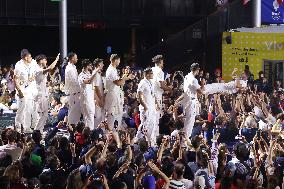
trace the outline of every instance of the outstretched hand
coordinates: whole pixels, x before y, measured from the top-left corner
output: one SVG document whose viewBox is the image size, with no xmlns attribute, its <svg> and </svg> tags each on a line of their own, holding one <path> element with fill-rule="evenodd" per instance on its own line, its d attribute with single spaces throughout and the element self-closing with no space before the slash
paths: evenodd
<svg viewBox="0 0 284 189">
<path fill-rule="evenodd" d="M 60 54 L 59 52 L 56 58 L 53 63 L 49 66 L 50 69 L 54 69 L 59 59 L 60 55 Z"/>
</svg>

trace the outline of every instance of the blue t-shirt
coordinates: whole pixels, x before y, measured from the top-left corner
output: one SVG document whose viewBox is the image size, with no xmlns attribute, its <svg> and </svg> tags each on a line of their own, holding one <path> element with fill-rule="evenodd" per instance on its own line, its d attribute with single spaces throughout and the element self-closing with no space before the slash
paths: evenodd
<svg viewBox="0 0 284 189">
<path fill-rule="evenodd" d="M 57 116 L 57 120 L 58 122 L 63 121 L 66 116 L 68 116 L 68 108 L 66 107 L 64 107 L 60 109 Z"/>
</svg>

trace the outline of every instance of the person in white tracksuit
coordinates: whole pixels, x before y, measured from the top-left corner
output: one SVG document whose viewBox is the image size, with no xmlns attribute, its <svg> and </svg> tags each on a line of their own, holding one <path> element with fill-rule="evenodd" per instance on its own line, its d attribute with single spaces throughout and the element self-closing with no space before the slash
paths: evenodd
<svg viewBox="0 0 284 189">
<path fill-rule="evenodd" d="M 86 59 L 82 61 L 83 71 L 79 74 L 78 78 L 81 89 L 81 101 L 82 113 L 84 118 L 84 122 L 86 126 L 90 128 L 92 130 L 94 129 L 94 125 L 95 107 L 95 102 L 94 95 L 93 82 L 95 78 L 96 73 L 98 72 L 99 68 L 96 68 L 92 74 L 93 67 L 92 63 L 90 60 Z"/>
<path fill-rule="evenodd" d="M 77 56 L 74 52 L 70 52 L 69 54 L 68 52 L 68 59 L 69 61 L 67 67 L 66 65 L 65 74 L 65 92 L 68 97 L 68 103 L 69 107 L 68 112 L 68 122 L 70 125 L 75 126 L 80 120 L 81 114 L 80 95 L 80 87 L 78 79 L 78 73 L 75 65 L 78 61 L 78 57 Z"/>
<path fill-rule="evenodd" d="M 163 70 L 162 70 L 164 66 L 164 59 L 162 55 L 158 55 L 152 58 L 152 62 L 156 63 L 155 64 L 155 67 L 152 67 L 153 75 L 152 84 L 153 82 L 154 87 L 154 91 L 158 106 L 156 113 L 157 114 L 156 119 L 156 123 L 158 126 L 159 122 L 159 121 L 162 116 L 163 99 L 162 96 L 164 91 L 170 91 L 172 90 L 172 86 L 167 86 L 165 80 L 165 76 Z M 159 134 L 159 127 L 156 127 L 155 131 L 158 136 Z"/>
<path fill-rule="evenodd" d="M 104 88 L 103 81 L 101 73 L 103 69 L 104 65 L 103 60 L 101 59 L 95 59 L 94 62 L 94 66 L 95 68 L 99 68 L 99 71 L 96 73 L 95 78 L 93 83 L 94 87 L 95 97 L 95 102 L 96 106 L 95 111 L 95 128 L 103 121 L 105 120 L 105 111 L 104 107 L 105 101 Z"/>
<path fill-rule="evenodd" d="M 33 128 L 36 126 L 37 119 L 37 115 L 35 103 L 35 98 L 37 94 L 37 90 L 35 80 L 35 74 L 37 67 L 36 61 L 32 59 L 31 53 L 26 49 L 21 50 L 21 60 L 17 62 L 15 66 L 14 77 L 14 81 L 17 86 L 17 90 L 18 94 L 16 98 L 17 98 L 18 108 L 15 119 L 15 125 L 17 130 L 20 131 L 23 125 L 23 132 L 27 133 L 31 133 Z"/>
<path fill-rule="evenodd" d="M 49 103 L 48 105 L 49 99 L 49 95 L 47 85 L 47 74 L 55 67 L 57 62 L 58 62 L 60 53 L 58 55 L 53 63 L 48 67 L 46 66 L 47 62 L 47 59 L 45 55 L 39 55 L 35 58 L 38 65 L 38 68 L 35 75 L 35 79 L 38 92 L 38 94 L 36 98 L 36 103 L 38 116 L 38 120 L 36 125 L 35 130 L 39 130 L 42 134 L 43 132 L 44 126 L 47 120 L 48 116 L 48 111 Z"/>
<path fill-rule="evenodd" d="M 184 126 L 183 130 L 184 130 L 187 137 L 191 137 L 192 132 L 195 121 L 195 118 L 197 114 L 197 104 L 198 102 L 197 93 L 201 93 L 202 94 L 204 87 L 204 80 L 203 80 L 201 85 L 199 85 L 198 80 L 194 77 L 199 74 L 199 64 L 197 63 L 193 63 L 190 68 L 191 70 L 192 71 L 185 76 L 184 85 L 184 105 L 185 103 L 184 109 L 185 117 Z"/>
<path fill-rule="evenodd" d="M 156 143 L 157 132 L 154 132 L 158 126 L 156 117 L 157 116 L 156 111 L 157 104 L 154 92 L 154 86 L 152 83 L 151 79 L 153 79 L 153 71 L 149 68 L 144 71 L 144 73 L 145 77 L 139 82 L 137 91 L 138 95 L 138 100 L 140 103 L 139 108 L 141 124 L 140 123 L 136 137 L 138 139 L 145 135 L 145 136 L 147 140 L 151 145 L 155 145 Z"/>
<path fill-rule="evenodd" d="M 107 69 L 106 74 L 106 91 L 105 104 L 106 118 L 110 129 L 113 130 L 115 121 L 118 123 L 117 128 L 120 129 L 121 127 L 123 113 L 124 95 L 121 87 L 126 83 L 124 82 L 135 77 L 131 74 L 129 74 L 130 70 L 129 69 L 125 69 L 125 71 L 124 75 L 120 78 L 117 71 L 117 67 L 120 63 L 120 57 L 116 54 L 112 54 L 110 58 L 111 63 Z"/>
</svg>

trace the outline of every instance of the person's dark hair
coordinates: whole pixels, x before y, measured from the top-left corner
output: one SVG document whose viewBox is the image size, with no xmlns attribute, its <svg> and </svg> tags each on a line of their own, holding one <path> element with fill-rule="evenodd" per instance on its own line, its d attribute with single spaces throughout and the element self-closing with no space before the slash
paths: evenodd
<svg viewBox="0 0 284 189">
<path fill-rule="evenodd" d="M 35 59 L 38 64 L 41 60 L 46 59 L 47 59 L 46 55 L 42 54 L 38 55 L 35 57 Z"/>
<path fill-rule="evenodd" d="M 0 176 L 0 188 L 3 189 L 10 189 L 10 181 L 8 176 Z"/>
<path fill-rule="evenodd" d="M 29 55 L 31 55 L 31 53 L 26 49 L 22 49 L 20 55 L 22 59 Z"/>
<path fill-rule="evenodd" d="M 171 177 L 174 171 L 174 164 L 171 162 L 166 162 L 168 163 L 163 163 L 161 169 L 164 174 L 169 177 Z"/>
<path fill-rule="evenodd" d="M 184 122 L 183 121 L 178 119 L 178 120 L 174 122 L 174 124 L 175 128 L 179 130 L 183 128 L 184 126 Z"/>
<path fill-rule="evenodd" d="M 278 184 L 277 185 L 278 181 L 278 178 L 274 176 L 269 176 L 268 179 L 268 184 L 267 189 L 275 189 L 276 188 Z"/>
<path fill-rule="evenodd" d="M 199 136 L 197 135 L 193 137 L 192 140 L 192 144 L 193 148 L 197 149 L 200 145 L 202 140 L 203 139 Z"/>
<path fill-rule="evenodd" d="M 110 57 L 110 61 L 112 62 L 118 59 L 120 59 L 120 57 L 116 54 L 112 54 Z"/>
<path fill-rule="evenodd" d="M 163 140 L 164 134 L 161 134 L 157 136 L 156 141 L 157 145 L 160 146 L 161 145 Z"/>
<path fill-rule="evenodd" d="M 77 54 L 73 52 L 69 52 L 67 56 L 69 61 L 70 60 Z"/>
<path fill-rule="evenodd" d="M 258 75 L 259 73 L 259 77 L 260 76 L 265 73 L 263 71 L 259 71 Z"/>
<path fill-rule="evenodd" d="M 0 159 L 0 167 L 5 167 L 5 168 L 9 166 L 11 163 L 12 165 L 12 156 L 8 154 L 3 155 Z"/>
<path fill-rule="evenodd" d="M 193 63 L 190 67 L 191 72 L 192 71 L 195 71 L 199 69 L 200 67 L 198 63 Z"/>
<path fill-rule="evenodd" d="M 59 98 L 58 94 L 53 94 L 52 98 L 53 96 L 53 99 L 58 103 L 56 104 L 61 104 L 60 100 L 60 96 Z"/>
<path fill-rule="evenodd" d="M 146 68 L 144 71 L 145 76 L 153 71 L 152 70 L 151 68 L 150 68 Z"/>
<path fill-rule="evenodd" d="M 148 149 L 148 143 L 145 139 L 141 139 L 140 141 L 139 139 L 139 145 L 138 143 L 140 151 L 142 152 L 146 152 Z"/>
<path fill-rule="evenodd" d="M 185 166 L 181 163 L 176 163 L 174 167 L 174 168 L 176 174 L 179 178 L 184 175 L 185 171 Z"/>
<path fill-rule="evenodd" d="M 115 142 L 113 142 L 109 144 L 108 147 L 109 152 L 114 153 L 117 149 L 117 143 Z"/>
<path fill-rule="evenodd" d="M 152 58 L 152 62 L 156 64 L 160 64 L 161 61 L 165 59 L 164 58 L 162 55 L 157 55 Z"/>
<path fill-rule="evenodd" d="M 69 142 L 67 138 L 66 137 L 62 137 L 60 140 L 59 144 L 59 148 L 63 150 L 67 150 L 69 145 Z"/>
<path fill-rule="evenodd" d="M 225 169 L 222 177 L 220 183 L 220 188 L 218 189 L 230 189 L 232 184 L 234 183 L 234 180 L 232 176 L 230 175 L 232 174 L 230 169 Z"/>
<path fill-rule="evenodd" d="M 57 156 L 55 155 L 51 155 L 46 158 L 46 163 L 47 167 L 51 169 L 52 170 L 56 170 L 56 169 L 59 164 L 59 162 L 57 161 L 59 161 Z"/>
<path fill-rule="evenodd" d="M 209 157 L 208 151 L 205 149 L 201 147 L 199 147 L 196 153 L 197 160 L 199 161 L 201 167 L 205 168 L 208 167 Z"/>
<path fill-rule="evenodd" d="M 116 156 L 114 154 L 110 153 L 111 154 L 107 155 L 106 162 L 108 167 L 112 167 L 115 166 L 116 160 Z"/>
<path fill-rule="evenodd" d="M 89 186 L 87 187 L 90 189 L 101 189 L 103 185 L 102 186 L 102 181 L 98 180 L 93 180 Z"/>
<path fill-rule="evenodd" d="M 32 138 L 36 144 L 39 144 L 42 138 L 42 136 L 39 130 L 34 130 L 32 134 Z"/>
<path fill-rule="evenodd" d="M 104 62 L 103 61 L 103 59 L 96 58 L 93 63 L 95 67 L 98 67 L 100 63 Z"/>
<path fill-rule="evenodd" d="M 139 153 L 134 159 L 135 164 L 139 167 L 142 165 L 144 165 L 142 164 L 146 161 L 144 161 L 144 157 L 142 153 Z"/>
<path fill-rule="evenodd" d="M 83 130 L 85 126 L 84 122 L 78 122 L 77 126 L 76 127 L 76 131 L 80 133 L 82 133 Z"/>
<path fill-rule="evenodd" d="M 112 182 L 110 184 L 109 188 L 112 189 L 123 189 L 127 188 L 127 187 L 126 183 L 122 182 L 121 180 L 117 178 L 117 179 L 112 180 Z"/>
<path fill-rule="evenodd" d="M 66 189 L 77 189 L 82 187 L 83 185 L 83 183 L 81 177 L 80 171 L 77 167 L 77 169 L 73 170 L 69 175 L 67 179 L 67 184 Z"/>
<path fill-rule="evenodd" d="M 17 139 L 17 132 L 14 130 L 11 129 L 7 131 L 6 136 L 9 142 L 15 142 Z"/>
<path fill-rule="evenodd" d="M 82 135 L 86 141 L 90 140 L 91 132 L 90 128 L 88 127 L 84 127 L 82 131 Z"/>
<path fill-rule="evenodd" d="M 248 160 L 249 156 L 249 152 L 250 153 L 247 147 L 246 148 L 246 144 L 242 143 L 239 143 L 235 145 L 234 148 L 234 152 L 236 156 L 237 159 L 241 161 L 245 161 Z"/>
<path fill-rule="evenodd" d="M 132 140 L 135 138 L 136 133 L 136 129 L 134 128 L 130 128 L 128 129 L 128 133 L 131 141 Z"/>
<path fill-rule="evenodd" d="M 203 120 L 207 120 L 208 118 L 208 111 L 205 109 L 203 109 L 202 111 L 201 109 L 200 116 Z"/>
<path fill-rule="evenodd" d="M 47 189 L 51 189 L 52 187 L 52 174 L 49 172 L 43 172 L 39 177 L 41 185 L 41 188 Z"/>
<path fill-rule="evenodd" d="M 40 184 L 41 184 L 39 179 L 37 178 L 32 178 L 27 180 L 28 188 L 29 189 L 33 189 L 38 187 L 36 186 L 40 186 Z"/>
<path fill-rule="evenodd" d="M 214 120 L 214 124 L 217 125 L 222 125 L 223 123 L 223 119 L 224 121 L 223 117 L 219 116 L 217 116 Z"/>
<path fill-rule="evenodd" d="M 85 68 L 90 65 L 92 65 L 91 61 L 89 59 L 86 59 L 82 60 L 82 67 Z"/>
</svg>

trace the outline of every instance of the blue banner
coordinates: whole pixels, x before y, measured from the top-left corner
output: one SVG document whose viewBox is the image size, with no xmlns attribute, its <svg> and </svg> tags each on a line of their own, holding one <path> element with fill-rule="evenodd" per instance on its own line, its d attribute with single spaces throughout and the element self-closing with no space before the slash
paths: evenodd
<svg viewBox="0 0 284 189">
<path fill-rule="evenodd" d="M 262 16 L 261 15 L 262 23 L 269 24 L 283 24 L 284 22 L 284 4 L 280 5 L 279 4 L 277 0 L 262 0 L 261 8 L 261 12 Z"/>
</svg>

